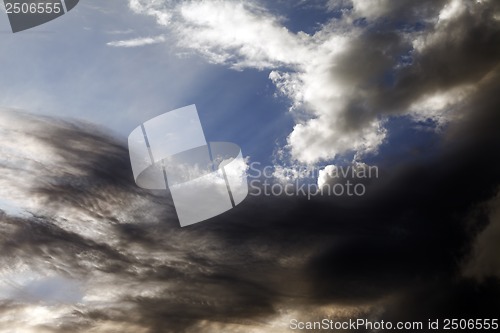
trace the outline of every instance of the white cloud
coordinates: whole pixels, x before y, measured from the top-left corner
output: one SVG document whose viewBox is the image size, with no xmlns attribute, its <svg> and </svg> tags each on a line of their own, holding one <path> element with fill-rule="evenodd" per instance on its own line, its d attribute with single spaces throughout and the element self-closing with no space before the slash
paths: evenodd
<svg viewBox="0 0 500 333">
<path fill-rule="evenodd" d="M 138 38 L 125 40 L 108 42 L 107 44 L 108 46 L 119 47 L 137 47 L 146 45 L 157 44 L 165 41 L 165 37 L 161 35 L 160 36 L 150 37 Z"/>
<path fill-rule="evenodd" d="M 294 105 L 292 111 L 305 109 L 309 116 L 305 122 L 296 125 L 288 140 L 293 157 L 301 162 L 314 163 L 321 159 L 327 159 L 351 149 L 371 151 L 384 139 L 384 132 L 377 120 L 360 132 L 345 137 L 340 124 L 336 125 L 335 115 L 331 115 L 331 104 L 339 104 L 337 114 L 341 113 L 342 100 L 351 88 L 346 86 L 341 82 L 331 82 L 331 76 L 328 72 L 333 57 L 343 51 L 351 36 L 331 34 L 327 31 L 321 31 L 314 35 L 308 35 L 304 33 L 293 33 L 284 27 L 279 17 L 273 16 L 263 8 L 250 2 L 238 2 L 218 1 L 214 2 L 192 1 L 170 8 L 169 12 L 179 14 L 163 24 L 171 29 L 174 35 L 178 37 L 178 43 L 180 47 L 196 50 L 206 56 L 210 62 L 228 64 L 237 69 L 246 68 L 273 69 L 269 77 L 276 85 L 280 92 L 291 99 Z M 159 11 L 160 3 L 148 7 L 133 0 L 130 5 L 135 12 L 151 14 L 151 8 Z M 310 119 L 311 114 L 316 116 L 316 119 Z M 288 68 L 284 72 L 278 68 Z"/>
<path fill-rule="evenodd" d="M 354 10 L 362 17 L 376 18 L 381 16 L 386 13 L 390 8 L 390 0 L 353 0 L 352 3 Z"/>
<path fill-rule="evenodd" d="M 233 63 L 235 67 L 275 68 L 276 66 L 285 65 L 290 66 L 302 64 L 309 55 L 307 44 L 307 36 L 303 34 L 296 35 L 290 32 L 280 24 L 279 19 L 266 12 L 263 8 L 249 2 L 236 2 L 219 1 L 215 2 L 186 2 L 179 9 L 182 21 L 175 24 L 175 33 L 179 36 L 180 46 L 196 49 L 207 55 L 212 61 Z"/>
<path fill-rule="evenodd" d="M 370 180 L 379 177 L 378 168 L 375 166 L 371 166 L 361 162 L 354 162 L 349 165 L 342 166 L 332 165 L 326 165 L 323 169 L 319 170 L 317 184 L 321 188 L 328 184 L 337 183 L 342 180 L 349 179 L 366 179 Z"/>
<path fill-rule="evenodd" d="M 165 25 L 169 23 L 172 16 L 167 5 L 171 5 L 171 1 L 167 0 L 129 0 L 129 6 L 133 11 L 137 13 L 144 14 L 155 17 L 158 24 Z"/>
<path fill-rule="evenodd" d="M 442 92 L 440 91 L 429 94 L 423 96 L 413 103 L 409 108 L 410 115 L 417 121 L 423 121 L 429 119 L 434 121 L 439 127 L 446 124 L 452 119 L 457 119 L 461 116 L 456 111 L 456 107 L 462 102 L 475 90 L 475 87 L 471 85 L 462 86 Z"/>
<path fill-rule="evenodd" d="M 333 159 L 340 154 L 353 151 L 358 158 L 369 153 L 374 153 L 385 140 L 387 133 L 384 127 L 384 120 L 391 114 L 407 114 L 417 119 L 436 118 L 440 124 L 448 122 L 454 105 L 461 102 L 470 91 L 466 89 L 457 93 L 451 86 L 439 91 L 440 96 L 431 96 L 423 89 L 413 91 L 404 86 L 388 93 L 372 83 L 374 79 L 383 80 L 383 75 L 389 71 L 414 66 L 410 63 L 402 67 L 397 59 L 404 48 L 413 47 L 410 58 L 432 51 L 443 34 L 447 35 L 452 28 L 448 23 L 458 19 L 467 9 L 460 0 L 451 0 L 445 7 L 436 2 L 422 2 L 421 6 L 407 2 L 397 3 L 381 0 L 374 5 L 373 1 L 359 0 L 326 3 L 327 10 L 343 10 L 343 18 L 331 20 L 313 34 L 291 32 L 284 25 L 285 20 L 253 1 L 189 1 L 185 2 L 130 0 L 129 5 L 134 12 L 152 16 L 176 38 L 178 47 L 194 51 L 205 56 L 212 63 L 224 64 L 236 69 L 254 68 L 271 71 L 269 77 L 280 93 L 292 100 L 290 110 L 296 117 L 296 124 L 288 137 L 287 146 L 293 159 L 301 163 L 312 164 Z M 354 23 L 358 18 L 366 18 L 370 25 L 383 15 L 397 15 L 402 9 L 429 25 L 425 32 L 404 29 L 367 37 L 364 28 Z M 389 105 L 393 99 L 401 104 L 393 106 Z M 412 84 L 418 86 L 414 75 Z"/>
<path fill-rule="evenodd" d="M 375 120 L 365 127 L 360 130 L 351 133 L 342 131 L 341 125 L 335 122 L 335 119 L 328 119 L 327 116 L 309 120 L 304 124 L 297 124 L 294 128 L 288 139 L 289 147 L 293 156 L 306 163 L 314 163 L 320 160 L 327 160 L 337 155 L 350 150 L 355 150 L 359 156 L 368 153 L 374 153 L 383 141 L 386 135 L 386 131 L 379 121 Z"/>
<path fill-rule="evenodd" d="M 439 20 L 441 21 L 445 21 L 450 20 L 457 17 L 466 11 L 466 6 L 462 0 L 453 0 L 444 6 L 439 15 Z"/>
</svg>

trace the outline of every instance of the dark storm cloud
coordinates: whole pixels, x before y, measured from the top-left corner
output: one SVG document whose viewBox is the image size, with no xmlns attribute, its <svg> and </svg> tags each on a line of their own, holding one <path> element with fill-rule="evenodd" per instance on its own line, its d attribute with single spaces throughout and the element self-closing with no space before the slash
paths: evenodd
<svg viewBox="0 0 500 333">
<path fill-rule="evenodd" d="M 437 93 L 448 94 L 451 89 L 472 85 L 495 84 L 496 82 L 480 83 L 487 75 L 493 73 L 500 64 L 500 22 L 497 18 L 500 6 L 494 1 L 476 4 L 466 1 L 464 10 L 446 19 L 438 19 L 439 11 L 443 9 L 443 3 L 413 2 L 412 6 L 399 1 L 392 4 L 395 8 L 388 10 L 382 18 L 371 22 L 358 39 L 353 40 L 340 57 L 336 58 L 331 73 L 333 79 L 356 87 L 360 90 L 349 100 L 341 118 L 347 131 L 361 128 L 377 117 L 395 114 L 408 114 L 410 107 L 421 99 Z M 464 113 L 463 108 L 459 105 L 455 107 L 457 114 Z"/>
<path fill-rule="evenodd" d="M 187 228 L 179 228 L 168 195 L 151 193 L 137 188 L 133 182 L 126 148 L 115 140 L 88 126 L 43 120 L 27 115 L 21 115 L 39 130 L 17 134 L 34 137 L 61 159 L 55 167 L 32 170 L 40 176 L 28 194 L 41 202 L 40 214 L 33 217 L 2 217 L 2 225 L 9 235 L 2 238 L 2 259 L 7 263 L 16 258 L 34 267 L 42 267 L 85 281 L 87 293 L 104 293 L 111 288 L 115 294 L 108 306 L 95 308 L 89 303 L 80 304 L 69 321 L 62 323 L 74 331 L 83 331 L 100 323 L 146 328 L 150 332 L 181 332 L 207 321 L 229 325 L 234 322 L 266 330 L 265 322 L 277 316 L 277 306 L 332 304 L 340 306 L 357 306 L 378 302 L 392 294 L 396 301 L 383 302 L 388 318 L 397 319 L 421 315 L 420 307 L 432 308 L 436 315 L 452 312 L 462 314 L 474 312 L 466 303 L 468 299 L 479 300 L 484 293 L 498 294 L 498 280 L 491 278 L 484 282 L 461 278 L 461 264 L 470 252 L 476 234 L 486 226 L 488 213 L 475 209 L 495 195 L 499 185 L 500 139 L 494 125 L 500 120 L 495 108 L 499 101 L 494 89 L 485 90 L 475 104 L 477 111 L 465 121 L 446 132 L 457 139 L 443 144 L 436 158 L 409 165 L 395 160 L 389 161 L 382 173 L 386 176 L 370 184 L 367 197 L 350 200 L 324 197 L 309 201 L 302 198 L 279 198 L 251 197 L 229 213 Z M 492 297 L 486 299 L 488 312 L 499 307 Z M 366 310 L 365 315 L 374 315 L 376 310 Z M 450 306 L 456 299 L 461 303 Z M 436 290 L 443 291 L 438 298 Z"/>
<path fill-rule="evenodd" d="M 36 181 L 29 185 L 25 195 L 40 203 L 36 208 L 31 207 L 29 211 L 32 217 L 2 215 L 2 224 L 8 235 L 2 241 L 2 258 L 14 271 L 16 261 L 37 269 L 56 273 L 82 280 L 86 285 L 87 291 L 104 292 L 108 282 L 120 296 L 105 309 L 94 309 L 90 306 L 79 310 L 80 319 L 73 323 L 75 330 L 93 326 L 93 317 L 106 318 L 111 322 L 137 324 L 158 332 L 179 332 L 202 319 L 221 321 L 253 321 L 252 317 L 264 318 L 273 314 L 272 301 L 277 294 L 262 276 L 273 275 L 272 259 L 258 260 L 244 246 L 234 250 L 230 240 L 226 243 L 216 232 L 200 232 L 180 229 L 172 209 L 171 200 L 164 194 L 156 194 L 138 189 L 133 181 L 126 148 L 93 127 L 22 114 L 11 114 L 10 121 L 30 124 L 31 130 L 24 133 L 18 131 L 16 135 L 30 138 L 30 143 L 49 148 L 56 163 L 50 167 L 42 167 L 38 164 L 29 171 L 35 175 Z M 138 315 L 130 319 L 122 304 L 133 304 Z M 247 260 L 260 268 L 250 277 L 246 276 Z M 3 179 L 4 184 L 15 186 L 10 179 Z M 109 281 L 101 282 L 99 277 L 105 275 Z M 143 206 L 133 202 L 142 199 Z M 16 178 L 18 185 L 24 182 Z"/>
<path fill-rule="evenodd" d="M 431 92 L 442 91 L 461 85 L 477 83 L 500 64 L 500 23 L 494 16 L 498 4 L 491 3 L 490 6 L 476 8 L 466 11 L 448 23 L 436 25 L 423 40 L 430 45 L 415 56 L 413 65 L 399 74 L 394 88 L 395 92 L 393 100 L 380 95 L 380 99 L 383 107 L 389 100 L 390 106 L 393 102 L 392 108 L 401 109 L 407 107 L 409 103 L 417 97 Z"/>
<path fill-rule="evenodd" d="M 498 254 L 500 250 L 499 240 L 500 234 L 500 191 L 499 194 L 486 205 L 485 210 L 490 212 L 484 228 L 478 235 L 474 245 L 473 250 L 464 265 L 464 273 L 466 276 L 473 277 L 480 280 L 493 276 L 500 277 L 500 262 L 498 259 Z"/>
<path fill-rule="evenodd" d="M 445 142 L 439 143 L 438 153 L 430 160 L 425 153 L 416 161 L 404 162 L 407 156 L 401 155 L 383 161 L 381 168 L 381 179 L 369 185 L 367 197 L 355 201 L 348 206 L 339 205 L 338 199 L 323 206 L 319 202 L 303 203 L 289 216 L 295 216 L 297 221 L 307 221 L 308 234 L 329 232 L 335 240 L 337 236 L 341 240 L 333 243 L 331 249 L 311 261 L 312 270 L 318 278 L 317 295 L 330 300 L 352 301 L 357 293 L 362 298 L 378 297 L 389 290 L 402 290 L 428 277 L 439 276 L 443 278 L 454 276 L 460 268 L 458 264 L 469 250 L 476 233 L 484 227 L 489 211 L 483 212 L 477 209 L 497 193 L 500 180 L 498 172 L 500 164 L 500 136 L 497 129 L 500 118 L 497 110 L 500 100 L 495 88 L 499 83 L 490 83 L 463 107 L 473 110 L 464 120 L 448 128 L 445 135 Z M 287 226 L 287 236 L 293 238 L 294 226 Z M 498 76 L 494 75 L 489 79 L 498 81 Z"/>
</svg>

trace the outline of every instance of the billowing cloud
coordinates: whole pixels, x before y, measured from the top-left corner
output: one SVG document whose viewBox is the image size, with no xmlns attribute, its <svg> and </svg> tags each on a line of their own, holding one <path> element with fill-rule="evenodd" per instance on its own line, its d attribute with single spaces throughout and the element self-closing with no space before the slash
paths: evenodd
<svg viewBox="0 0 500 333">
<path fill-rule="evenodd" d="M 154 37 L 149 37 L 137 38 L 125 40 L 123 40 L 108 42 L 107 45 L 115 47 L 138 47 L 142 46 L 147 45 L 157 44 L 165 41 L 165 37 L 163 36 L 156 36 Z"/>
<path fill-rule="evenodd" d="M 324 24 L 313 34 L 295 33 L 286 28 L 285 18 L 276 15 L 262 5 L 249 1 L 191 1 L 178 4 L 168 1 L 150 1 L 130 0 L 130 6 L 135 12 L 154 16 L 159 24 L 165 27 L 173 37 L 178 39 L 178 47 L 192 50 L 204 55 L 211 62 L 225 64 L 237 69 L 254 68 L 271 71 L 269 77 L 280 93 L 290 98 L 292 102 L 291 110 L 296 116 L 296 124 L 289 136 L 287 148 L 293 158 L 302 163 L 314 163 L 332 158 L 353 150 L 358 160 L 368 153 L 375 153 L 388 135 L 384 120 L 393 115 L 408 115 L 418 120 L 433 120 L 439 128 L 469 112 L 462 107 L 464 102 L 472 96 L 499 64 L 500 26 L 498 5 L 493 1 L 452 0 L 448 1 L 378 1 L 376 5 L 371 1 L 329 1 L 324 9 L 343 13 Z"/>
</svg>

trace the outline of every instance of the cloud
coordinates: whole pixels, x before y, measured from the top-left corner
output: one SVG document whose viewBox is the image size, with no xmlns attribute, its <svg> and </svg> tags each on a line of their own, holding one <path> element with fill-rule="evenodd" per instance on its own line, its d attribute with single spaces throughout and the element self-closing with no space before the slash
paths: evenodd
<svg viewBox="0 0 500 333">
<path fill-rule="evenodd" d="M 497 254 L 500 252 L 498 239 L 500 238 L 500 194 L 497 194 L 497 196 L 488 202 L 486 206 L 482 208 L 488 213 L 486 225 L 477 235 L 471 256 L 464 266 L 464 275 L 482 280 L 493 277 L 500 277 L 500 261 Z"/>
<path fill-rule="evenodd" d="M 136 38 L 132 39 L 124 40 L 108 42 L 107 45 L 115 47 L 137 47 L 161 43 L 165 41 L 165 37 L 160 35 L 161 36 L 151 37 Z"/>
<path fill-rule="evenodd" d="M 377 5 L 365 0 L 329 2 L 325 5 L 332 11 L 340 11 L 342 15 L 323 24 L 314 34 L 294 33 L 286 28 L 285 18 L 278 16 L 255 2 L 225 1 L 194 1 L 178 4 L 168 1 L 148 2 L 136 0 L 130 2 L 130 8 L 136 12 L 154 16 L 173 38 L 177 38 L 178 48 L 192 50 L 205 56 L 210 62 L 224 64 L 236 69 L 254 68 L 271 71 L 269 77 L 280 92 L 292 101 L 291 111 L 296 117 L 296 124 L 288 137 L 286 149 L 291 153 L 291 157 L 301 163 L 314 163 L 331 160 L 340 155 L 354 150 L 358 159 L 377 151 L 387 138 L 386 120 L 395 115 L 408 115 L 419 121 L 429 119 L 435 121 L 439 128 L 460 118 L 460 114 L 471 112 L 462 108 L 463 101 L 471 97 L 486 76 L 498 65 L 499 23 L 495 16 L 499 9 L 493 1 L 474 2 L 465 0 L 407 2 L 378 1 Z M 160 13 L 169 13 L 169 20 L 163 19 Z"/>
<path fill-rule="evenodd" d="M 467 316 L 498 313 L 500 289 L 493 261 L 496 211 L 493 204 L 484 210 L 488 221 L 476 213 L 498 193 L 500 160 L 497 104 L 499 97 L 491 82 L 472 103 L 477 111 L 449 128 L 449 140 L 440 145 L 438 154 L 409 164 L 394 156 L 381 169 L 379 178 L 371 180 L 366 196 L 357 198 L 337 197 L 317 197 L 309 201 L 300 197 L 250 197 L 234 209 L 211 220 L 186 228 L 179 228 L 172 201 L 167 193 L 142 190 L 134 184 L 128 153 L 123 143 L 95 126 L 26 114 L 3 109 L 0 113 L 1 204 L 5 199 L 18 209 L 0 214 L 2 281 L 15 281 L 15 287 L 0 285 L 0 326 L 27 331 L 105 332 L 115 330 L 134 332 L 196 331 L 217 332 L 287 331 L 290 319 L 312 320 L 325 317 L 338 319 L 371 318 L 390 320 L 433 318 L 453 314 Z M 464 277 L 463 266 L 472 257 L 472 270 L 480 279 Z M 61 299 L 59 292 L 49 292 L 56 282 L 71 292 Z"/>
</svg>

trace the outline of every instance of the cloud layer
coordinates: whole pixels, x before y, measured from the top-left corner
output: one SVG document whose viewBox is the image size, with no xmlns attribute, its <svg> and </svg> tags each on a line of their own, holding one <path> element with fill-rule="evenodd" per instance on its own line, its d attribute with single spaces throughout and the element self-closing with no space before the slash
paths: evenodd
<svg viewBox="0 0 500 333">
<path fill-rule="evenodd" d="M 137 13 L 153 16 L 159 25 L 163 26 L 180 49 L 195 51 L 205 56 L 210 62 L 228 65 L 236 69 L 253 68 L 270 71 L 269 77 L 280 93 L 288 97 L 292 103 L 291 110 L 296 117 L 296 125 L 288 137 L 287 149 L 293 159 L 303 163 L 313 163 L 331 160 L 340 154 L 354 151 L 360 160 L 364 154 L 376 152 L 387 136 L 385 122 L 389 117 L 403 115 L 419 120 L 433 120 L 438 128 L 473 110 L 463 109 L 463 103 L 471 99 L 484 86 L 499 64 L 500 26 L 498 3 L 491 1 L 472 1 L 462 0 L 413 2 L 409 1 L 379 1 L 376 6 L 371 0 L 331 1 L 324 4 L 324 10 L 330 10 L 333 18 L 319 26 L 315 34 L 295 33 L 286 28 L 286 18 L 274 14 L 272 10 L 252 1 L 193 1 L 183 2 L 130 0 L 130 8 Z"/>
<path fill-rule="evenodd" d="M 306 320 L 362 318 L 385 320 L 424 320 L 446 316 L 477 317 L 494 316 L 500 309 L 500 288 L 495 247 L 500 158 L 498 123 L 498 93 L 491 89 L 482 91 L 482 97 L 475 102 L 478 112 L 448 132 L 451 140 L 443 145 L 433 159 L 423 158 L 412 164 L 388 162 L 389 168 L 381 166 L 380 179 L 370 183 L 366 196 L 360 198 L 318 197 L 310 201 L 300 197 L 251 197 L 228 213 L 188 228 L 180 228 L 169 194 L 142 190 L 134 185 L 127 151 L 123 144 L 94 126 L 34 116 L 2 109 L 0 122 L 2 233 L 1 239 L 0 331 L 47 332 L 221 332 L 287 332 L 291 319 Z"/>
</svg>

